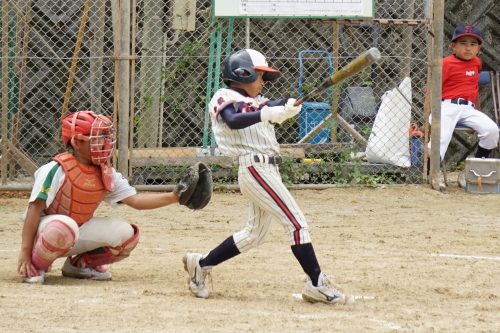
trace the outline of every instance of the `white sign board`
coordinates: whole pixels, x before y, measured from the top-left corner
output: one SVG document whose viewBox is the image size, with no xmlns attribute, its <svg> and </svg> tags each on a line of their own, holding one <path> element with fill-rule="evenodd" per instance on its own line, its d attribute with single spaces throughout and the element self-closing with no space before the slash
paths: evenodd
<svg viewBox="0 0 500 333">
<path fill-rule="evenodd" d="M 214 17 L 249 17 L 302 18 L 323 18 L 366 19 L 373 18 L 374 6 L 374 0 L 212 0 L 212 8 Z"/>
</svg>

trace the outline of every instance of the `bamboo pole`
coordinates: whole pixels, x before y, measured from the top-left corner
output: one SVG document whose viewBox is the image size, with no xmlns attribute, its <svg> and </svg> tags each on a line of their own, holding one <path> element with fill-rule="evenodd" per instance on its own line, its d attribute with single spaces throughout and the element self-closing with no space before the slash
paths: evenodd
<svg viewBox="0 0 500 333">
<path fill-rule="evenodd" d="M 105 13 L 106 9 L 104 0 L 94 0 L 91 5 L 91 8 L 89 16 L 89 31 L 91 32 L 90 45 L 90 76 L 91 88 L 90 86 L 91 93 L 95 98 L 95 100 L 101 102 L 102 100 L 103 74 L 104 34 L 106 28 L 105 23 Z M 100 113 L 104 112 L 101 108 L 101 104 L 91 100 L 91 110 Z"/>
<path fill-rule="evenodd" d="M 69 73 L 69 75 L 61 114 L 61 119 L 65 117 L 68 111 L 69 102 L 71 95 L 72 88 L 74 79 L 79 55 L 84 31 L 88 17 L 89 10 L 90 8 L 91 0 L 87 0 L 84 5 L 83 13 L 79 28 L 73 56 Z"/>
</svg>

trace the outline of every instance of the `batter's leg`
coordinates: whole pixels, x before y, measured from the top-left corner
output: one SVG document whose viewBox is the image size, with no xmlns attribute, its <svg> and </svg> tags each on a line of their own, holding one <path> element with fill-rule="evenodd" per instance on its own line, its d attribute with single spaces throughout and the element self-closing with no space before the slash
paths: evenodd
<svg viewBox="0 0 500 333">
<path fill-rule="evenodd" d="M 277 167 L 273 165 L 268 165 L 256 164 L 239 170 L 239 179 L 240 189 L 243 195 L 249 199 L 257 207 L 261 210 L 261 219 L 272 218 L 280 222 L 288 233 L 290 245 L 296 245 L 305 244 L 311 242 L 307 223 L 305 217 L 287 188 L 283 184 Z M 265 222 L 253 227 L 249 225 L 247 223 L 247 228 L 252 227 L 251 234 L 258 235 L 261 231 L 261 229 L 266 227 Z M 236 242 L 241 251 L 243 247 L 238 244 L 239 240 L 235 237 Z"/>
</svg>

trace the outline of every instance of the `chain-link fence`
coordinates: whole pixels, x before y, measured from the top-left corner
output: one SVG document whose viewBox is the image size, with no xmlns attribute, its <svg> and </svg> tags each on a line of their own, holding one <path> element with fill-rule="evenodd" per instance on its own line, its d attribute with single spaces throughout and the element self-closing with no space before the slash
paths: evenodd
<svg viewBox="0 0 500 333">
<path fill-rule="evenodd" d="M 280 69 L 283 75 L 278 81 L 266 84 L 263 94 L 270 99 L 299 96 L 313 89 L 330 75 L 371 47 L 378 47 L 383 59 L 362 72 L 334 87 L 315 100 L 304 103 L 300 115 L 275 127 L 285 161 L 280 169 L 285 184 L 336 184 L 421 183 L 423 166 L 422 149 L 423 141 L 417 129 L 424 124 L 424 101 L 427 82 L 429 7 L 428 1 L 402 0 L 375 0 L 374 20 L 342 20 L 253 18 L 217 19 L 212 16 L 212 0 L 135 0 L 131 2 L 96 0 L 57 1 L 53 0 L 2 0 L 1 26 L 2 64 L 2 147 L 1 174 L 2 186 L 31 185 L 34 171 L 54 155 L 63 151 L 59 127 L 60 118 L 70 112 L 89 109 L 114 117 L 119 133 L 118 152 L 113 164 L 135 185 L 166 185 L 175 183 L 182 172 L 196 161 L 205 161 L 213 171 L 215 184 L 232 184 L 236 182 L 237 161 L 220 155 L 211 133 L 207 107 L 213 93 L 222 86 L 221 69 L 226 56 L 237 49 L 252 48 L 264 53 L 273 68 Z M 415 135 L 409 137 L 410 124 L 417 126 Z"/>
</svg>

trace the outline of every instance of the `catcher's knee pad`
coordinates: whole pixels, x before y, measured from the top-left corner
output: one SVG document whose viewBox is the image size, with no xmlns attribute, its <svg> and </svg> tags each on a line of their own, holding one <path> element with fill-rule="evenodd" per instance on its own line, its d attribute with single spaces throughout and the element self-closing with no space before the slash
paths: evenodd
<svg viewBox="0 0 500 333">
<path fill-rule="evenodd" d="M 49 222 L 40 235 L 39 235 L 32 254 L 32 262 L 35 267 L 40 270 L 46 270 L 52 263 L 56 259 L 62 256 L 70 250 L 74 246 L 76 239 L 76 235 L 74 230 L 64 222 L 57 220 Z"/>
<path fill-rule="evenodd" d="M 84 267 L 95 268 L 98 266 L 110 264 L 120 261 L 128 257 L 132 251 L 137 245 L 139 241 L 139 236 L 140 234 L 139 229 L 136 225 L 130 224 L 134 230 L 134 235 L 123 243 L 122 245 L 114 247 L 105 247 L 99 248 L 95 250 L 86 252 L 76 256 L 72 261 L 72 264 L 79 267 Z"/>
</svg>

